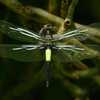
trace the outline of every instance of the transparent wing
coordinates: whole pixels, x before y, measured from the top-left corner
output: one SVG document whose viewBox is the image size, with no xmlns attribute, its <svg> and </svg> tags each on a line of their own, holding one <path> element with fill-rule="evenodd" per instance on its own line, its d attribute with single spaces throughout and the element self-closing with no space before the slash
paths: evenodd
<svg viewBox="0 0 100 100">
<path fill-rule="evenodd" d="M 79 51 L 83 51 L 84 49 L 76 46 L 74 45 L 56 45 L 55 49 L 56 48 L 59 49 L 60 51 L 60 49 L 69 51 L 69 50 L 74 52 Z"/>
<path fill-rule="evenodd" d="M 83 33 L 87 33 L 86 34 L 88 38 L 85 39 L 85 40 L 88 39 L 93 41 L 97 43 L 100 43 L 100 23 L 98 22 L 96 23 L 95 23 L 88 25 L 80 25 L 78 28 L 78 30 L 87 30 L 87 31 Z M 84 37 L 83 39 L 84 40 Z M 82 39 L 81 39 L 81 40 L 82 40 Z"/>
<path fill-rule="evenodd" d="M 16 60 L 16 61 L 27 62 L 42 61 L 42 59 L 43 59 L 41 50 L 39 49 L 40 45 L 25 45 L 11 44 L 0 44 L 0 58 L 4 58 Z"/>
<path fill-rule="evenodd" d="M 71 58 L 75 58 L 76 59 L 77 57 L 76 58 L 74 57 L 74 55 L 84 52 L 85 50 L 84 48 L 73 45 L 56 45 L 56 47 L 53 48 L 57 50 L 60 52 L 60 51 L 64 53 L 65 56 L 67 54 L 67 58 L 66 59 L 68 58 L 69 60 L 71 60 L 69 59 L 68 55 L 70 55 Z M 59 54 L 58 54 L 59 55 Z M 73 54 L 73 55 L 72 55 Z M 72 55 L 72 56 L 71 55 Z"/>
<path fill-rule="evenodd" d="M 1 20 L 0 21 L 0 33 L 1 33 L 5 34 L 14 39 L 19 40 L 23 42 L 23 41 L 28 42 L 34 43 L 34 41 L 39 40 L 40 41 L 44 41 L 44 39 L 43 39 L 38 35 L 34 32 L 29 31 L 25 29 L 17 27 L 8 22 Z"/>
<path fill-rule="evenodd" d="M 61 44 L 63 45 L 56 45 L 56 47 L 54 47 L 55 51 L 54 55 L 58 57 L 57 58 L 64 62 L 72 62 L 78 60 L 82 60 L 92 58 L 96 56 L 99 52 L 94 50 L 93 48 L 86 45 L 85 46 L 83 45 L 73 45 L 75 44 L 71 45 L 65 45 Z"/>
<path fill-rule="evenodd" d="M 54 51 L 54 55 L 53 56 L 57 58 L 55 59 L 54 57 L 53 61 L 58 60 L 60 61 L 58 62 L 65 63 L 70 63 L 75 61 L 76 59 L 81 60 L 81 56 L 80 58 L 79 56 L 82 51 L 78 51 L 68 47 L 67 49 L 63 48 L 65 49 L 58 49 Z"/>
<path fill-rule="evenodd" d="M 98 22 L 99 23 L 95 23 L 88 25 L 81 25 L 77 26 L 77 29 L 70 31 L 66 32 L 62 34 L 56 38 L 56 41 L 66 39 L 75 38 L 80 40 L 81 41 L 85 41 L 83 40 L 89 39 L 97 42 L 100 41 L 100 23 Z"/>
<path fill-rule="evenodd" d="M 23 35 L 36 39 L 41 41 L 45 41 L 38 35 L 34 34 L 34 33 L 27 30 L 21 28 L 17 28 L 9 27 L 9 29 L 16 31 Z"/>
<path fill-rule="evenodd" d="M 83 30 L 85 29 L 81 30 L 75 29 L 77 30 L 74 30 L 67 32 L 63 34 L 58 34 L 58 37 L 56 33 L 56 35 L 54 35 L 54 40 L 52 41 L 60 41 L 60 40 L 73 38 L 73 37 L 78 39 L 81 40 L 86 40 L 84 39 L 88 38 L 88 34 L 85 33 L 88 31 L 87 29 Z"/>
</svg>

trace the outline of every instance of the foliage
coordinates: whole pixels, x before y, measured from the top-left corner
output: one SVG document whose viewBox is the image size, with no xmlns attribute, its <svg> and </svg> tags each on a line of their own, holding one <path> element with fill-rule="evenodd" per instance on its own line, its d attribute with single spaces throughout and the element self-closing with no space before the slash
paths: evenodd
<svg viewBox="0 0 100 100">
<path fill-rule="evenodd" d="M 0 0 L 0 8 L 2 9 L 0 12 L 0 43 L 7 44 L 9 45 L 7 46 L 3 45 L 3 47 L 1 44 L 0 53 L 0 100 L 18 100 L 16 99 L 25 100 L 30 100 L 34 99 L 45 100 L 52 100 L 56 99 L 59 100 L 63 99 L 76 100 L 99 100 L 98 96 L 100 89 L 100 77 L 99 73 L 100 67 L 99 69 L 100 63 L 100 27 L 99 23 L 97 23 L 89 25 L 84 25 L 74 22 L 74 18 L 75 8 L 78 2 L 78 0 L 48 0 L 48 3 L 46 0 L 40 1 L 42 0 L 33 0 L 35 1 L 30 0 L 26 2 L 25 0 Z M 50 81 L 50 87 L 46 88 L 45 85 L 45 81 L 46 77 L 44 72 L 45 70 L 45 66 L 43 60 L 41 60 L 43 56 L 41 52 L 37 50 L 34 53 L 33 51 L 29 52 L 24 51 L 20 51 L 16 53 L 10 49 L 12 47 L 17 45 L 13 45 L 16 44 L 20 45 L 24 43 L 24 44 L 37 43 L 31 38 L 27 38 L 13 31 L 9 33 L 9 29 L 6 27 L 10 24 L 5 21 L 7 21 L 13 23 L 14 25 L 21 26 L 29 30 L 34 30 L 32 31 L 40 32 L 39 31 L 43 24 L 51 23 L 56 26 L 58 31 L 62 33 L 68 30 L 71 30 L 75 28 L 79 29 L 84 29 L 89 30 L 84 33 L 84 34 L 88 34 L 88 38 L 84 40 L 80 41 L 80 40 L 75 38 L 63 41 L 64 43 L 77 45 L 85 49 L 85 51 L 78 53 L 73 54 L 72 52 L 66 52 L 62 51 L 61 53 L 56 51 L 53 52 L 53 62 L 51 63 L 52 75 L 53 76 L 51 80 Z M 4 48 L 6 49 L 1 49 Z"/>
</svg>

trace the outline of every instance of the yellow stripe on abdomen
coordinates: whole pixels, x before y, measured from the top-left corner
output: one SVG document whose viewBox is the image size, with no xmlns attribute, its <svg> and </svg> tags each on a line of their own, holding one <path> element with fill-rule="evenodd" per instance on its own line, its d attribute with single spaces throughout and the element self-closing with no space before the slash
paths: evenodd
<svg viewBox="0 0 100 100">
<path fill-rule="evenodd" d="M 46 62 L 50 62 L 51 60 L 51 49 L 49 48 L 48 47 L 45 51 L 45 58 Z"/>
</svg>

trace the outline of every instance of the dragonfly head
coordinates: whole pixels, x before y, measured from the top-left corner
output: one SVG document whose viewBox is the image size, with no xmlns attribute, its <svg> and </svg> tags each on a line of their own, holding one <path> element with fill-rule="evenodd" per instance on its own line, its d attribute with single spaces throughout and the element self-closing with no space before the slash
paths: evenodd
<svg viewBox="0 0 100 100">
<path fill-rule="evenodd" d="M 47 24 L 45 25 L 41 28 L 39 32 L 40 36 L 41 36 L 47 39 L 48 40 L 54 39 L 53 38 L 53 34 L 57 33 L 56 32 L 56 27 L 51 24 Z"/>
</svg>

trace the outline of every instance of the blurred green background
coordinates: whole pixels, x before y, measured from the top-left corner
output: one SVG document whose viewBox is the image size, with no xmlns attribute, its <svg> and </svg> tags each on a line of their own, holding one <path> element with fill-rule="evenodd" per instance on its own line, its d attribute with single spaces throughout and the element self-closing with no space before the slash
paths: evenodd
<svg viewBox="0 0 100 100">
<path fill-rule="evenodd" d="M 69 72 L 69 76 L 64 77 L 60 76 L 62 74 L 57 74 L 50 82 L 50 86 L 46 89 L 45 82 L 45 78 L 42 67 L 44 66 L 44 64 L 43 60 L 30 62 L 23 62 L 7 58 L 2 58 L 0 55 L 0 100 L 63 100 L 99 100 L 100 86 L 100 77 L 99 73 L 100 61 L 100 57 L 99 59 L 96 57 L 82 60 L 82 62 L 90 68 L 88 71 L 83 70 L 82 74 L 80 74 L 80 77 L 74 76 L 72 72 L 77 71 L 77 69 L 73 63 L 66 63 L 59 65 L 59 60 L 58 58 L 56 62 L 53 62 L 53 65 L 62 67 L 63 66 L 67 66 L 67 68 L 64 67 L 64 69 L 68 74 Z M 43 9 L 44 10 L 57 16 L 64 18 L 67 17 L 62 14 L 64 8 L 62 9 L 63 4 L 60 2 L 64 2 L 68 0 L 17 0 L 5 0 L 0 0 L 0 20 L 4 20 L 12 23 L 17 26 L 21 26 L 27 29 L 32 30 L 36 32 L 39 32 L 40 28 L 49 21 L 41 21 L 41 17 L 39 19 L 37 15 L 30 16 L 32 15 L 30 13 L 24 16 L 24 11 L 21 13 L 23 13 L 21 16 L 20 11 L 20 3 L 24 6 L 31 6 Z M 73 21 L 81 24 L 88 25 L 94 23 L 99 23 L 100 21 L 100 0 L 79 0 L 79 2 L 76 8 L 74 13 L 74 17 Z M 12 38 L 7 35 L 2 33 L 1 28 L 0 31 L 0 43 L 7 44 L 28 44 L 32 41 L 29 39 L 28 41 L 28 39 L 23 42 L 16 39 L 16 37 Z M 17 5 L 18 3 L 19 8 L 18 10 L 15 10 L 14 5 Z M 100 51 L 99 43 L 96 44 L 98 44 L 98 48 L 92 48 L 98 51 Z M 100 29 L 100 24 L 95 24 L 98 26 L 94 26 L 99 29 Z M 75 62 L 77 66 L 83 66 L 77 62 Z M 12 5 L 8 2 L 13 2 L 13 4 Z M 59 70 L 58 70 L 53 73 L 59 72 Z M 30 9 L 27 10 L 30 12 Z M 6 50 L 5 48 L 5 52 L 6 54 Z M 71 76 L 72 74 L 72 77 L 68 77 Z M 71 2 L 71 0 L 68 1 Z M 41 56 L 36 57 L 39 58 L 39 57 Z"/>
</svg>

